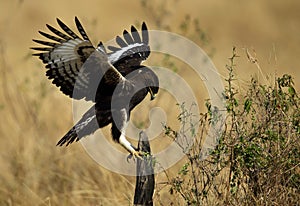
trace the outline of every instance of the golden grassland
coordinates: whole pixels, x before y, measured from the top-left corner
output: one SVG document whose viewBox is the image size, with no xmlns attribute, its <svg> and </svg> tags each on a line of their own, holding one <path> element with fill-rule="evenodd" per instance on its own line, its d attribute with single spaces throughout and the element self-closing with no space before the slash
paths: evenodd
<svg viewBox="0 0 300 206">
<path fill-rule="evenodd" d="M 135 182 L 134 178 L 117 174 L 100 166 L 88 156 L 80 144 L 74 144 L 67 148 L 55 148 L 56 141 L 72 126 L 72 105 L 71 100 L 62 94 L 47 79 L 44 74 L 45 70 L 39 60 L 32 57 L 29 48 L 34 45 L 31 39 L 39 37 L 37 30 L 46 30 L 45 23 L 56 25 L 55 18 L 59 17 L 74 29 L 73 20 L 75 15 L 79 17 L 93 42 L 110 40 L 132 24 L 142 21 L 146 21 L 150 29 L 159 29 L 151 12 L 147 11 L 139 1 L 120 1 L 116 0 L 104 1 L 60 1 L 56 0 L 51 2 L 18 0 L 8 1 L 0 0 L 0 114 L 1 118 L 0 131 L 0 183 L 0 205 L 128 205 L 132 204 Z M 213 61 L 219 70 L 222 76 L 226 76 L 225 65 L 230 54 L 232 46 L 236 46 L 241 56 L 238 60 L 239 69 L 237 73 L 241 88 L 249 80 L 251 75 L 257 76 L 261 81 L 265 81 L 264 77 L 274 78 L 275 74 L 280 75 L 288 72 L 295 78 L 296 86 L 299 92 L 300 72 L 299 68 L 300 38 L 300 1 L 239 1 L 235 0 L 225 1 L 176 1 L 166 4 L 168 13 L 161 21 L 171 27 L 172 31 L 179 32 L 179 22 L 182 22 L 187 14 L 194 19 L 198 19 L 202 28 L 211 40 L 205 48 L 209 52 L 214 47 Z M 162 92 L 157 98 L 156 102 L 150 104 L 148 99 L 141 105 L 133 115 L 133 119 L 139 119 L 142 124 L 147 123 L 147 110 L 152 106 L 159 106 L 165 109 L 168 119 L 168 123 L 172 124 L 178 113 L 173 112 L 176 104 L 175 100 Z M 178 73 L 185 77 L 195 90 L 201 103 L 208 97 L 202 84 L 193 79 L 193 75 L 181 69 Z M 263 75 L 246 57 L 244 48 L 248 48 L 252 55 L 256 55 L 262 69 Z M 167 191 L 159 195 L 163 205 L 168 205 L 170 197 Z M 178 167 L 174 166 L 167 171 L 172 175 L 177 172 Z M 152 6 L 159 8 L 162 4 L 158 1 L 154 1 Z M 157 175 L 158 181 L 163 181 L 163 175 Z M 163 136 L 157 142 L 163 141 Z"/>
</svg>

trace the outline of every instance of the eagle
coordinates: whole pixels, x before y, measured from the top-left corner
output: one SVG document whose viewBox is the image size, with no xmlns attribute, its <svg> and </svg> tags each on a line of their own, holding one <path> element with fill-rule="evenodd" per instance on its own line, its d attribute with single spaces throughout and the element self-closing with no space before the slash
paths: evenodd
<svg viewBox="0 0 300 206">
<path fill-rule="evenodd" d="M 126 138 L 125 130 L 130 118 L 131 112 L 149 93 L 152 101 L 158 92 L 159 88 L 159 81 L 157 76 L 149 67 L 142 65 L 142 62 L 147 59 L 150 54 L 149 35 L 147 27 L 145 22 L 142 23 L 140 32 L 132 25 L 129 33 L 126 29 L 123 32 L 123 36 L 116 36 L 115 40 L 118 46 L 107 46 L 108 52 L 102 42 L 94 47 L 78 18 L 75 16 L 75 23 L 78 31 L 81 37 L 71 30 L 67 25 L 57 18 L 57 22 L 61 30 L 55 28 L 47 24 L 46 25 L 50 32 L 39 31 L 40 34 L 48 39 L 47 41 L 34 39 L 32 40 L 40 46 L 30 48 L 39 52 L 32 54 L 38 57 L 46 66 L 46 76 L 51 80 L 53 84 L 59 87 L 60 91 L 71 98 L 78 100 L 83 99 L 87 101 L 92 101 L 93 105 L 71 129 L 58 141 L 57 146 L 68 145 L 88 135 L 92 134 L 97 130 L 111 124 L 111 132 L 113 140 L 120 144 L 129 152 L 131 157 L 141 157 L 142 153 L 135 148 Z"/>
</svg>

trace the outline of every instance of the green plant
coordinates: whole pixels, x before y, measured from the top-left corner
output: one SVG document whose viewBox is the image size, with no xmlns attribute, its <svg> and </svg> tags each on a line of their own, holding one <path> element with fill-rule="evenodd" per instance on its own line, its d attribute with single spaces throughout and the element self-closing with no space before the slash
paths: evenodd
<svg viewBox="0 0 300 206">
<path fill-rule="evenodd" d="M 205 137 L 212 122 L 212 114 L 210 102 L 206 102 L 207 112 L 200 115 L 199 129 L 196 135 L 189 138 L 199 139 L 190 149 L 182 148 L 187 158 L 176 177 L 169 179 L 168 184 L 172 195 L 179 194 L 187 205 L 279 205 L 295 205 L 299 203 L 300 183 L 300 150 L 299 131 L 300 113 L 299 109 L 300 101 L 299 96 L 295 89 L 293 79 L 290 75 L 286 74 L 274 80 L 274 85 L 262 85 L 253 77 L 246 91 L 242 91 L 234 85 L 235 78 L 234 71 L 236 66 L 235 61 L 238 56 L 234 47 L 232 55 L 229 59 L 229 63 L 226 67 L 228 71 L 228 76 L 224 93 L 227 113 L 224 130 L 215 149 L 211 152 L 209 157 L 203 161 L 198 158 L 202 148 L 201 142 Z M 177 132 L 165 125 L 166 135 L 176 140 L 178 135 L 186 135 L 186 133 Z M 183 125 L 189 125 L 189 118 L 178 118 Z M 181 117 L 189 116 L 186 109 L 181 107 Z"/>
</svg>

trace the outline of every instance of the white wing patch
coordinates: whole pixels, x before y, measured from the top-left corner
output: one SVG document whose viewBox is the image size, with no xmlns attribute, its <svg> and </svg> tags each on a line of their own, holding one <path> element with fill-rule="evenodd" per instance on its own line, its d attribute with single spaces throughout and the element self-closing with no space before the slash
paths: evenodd
<svg viewBox="0 0 300 206">
<path fill-rule="evenodd" d="M 131 49 L 135 47 L 141 46 L 144 44 L 142 43 L 133 43 L 135 44 L 131 44 L 125 47 L 123 47 L 119 50 L 110 54 L 109 53 L 108 60 L 113 64 L 117 61 L 119 60 L 122 55 L 122 54 Z"/>
</svg>

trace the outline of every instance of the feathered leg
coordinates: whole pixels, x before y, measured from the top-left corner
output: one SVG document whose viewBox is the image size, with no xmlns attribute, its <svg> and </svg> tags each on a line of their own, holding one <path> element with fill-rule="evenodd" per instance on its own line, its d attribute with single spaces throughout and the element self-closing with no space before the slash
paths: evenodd
<svg viewBox="0 0 300 206">
<path fill-rule="evenodd" d="M 126 150 L 130 152 L 133 157 L 142 158 L 140 152 L 133 146 L 131 144 L 126 138 L 125 131 L 126 133 L 126 127 L 129 119 L 129 115 L 128 111 L 124 108 L 123 109 L 114 111 L 112 116 L 113 118 L 111 131 L 112 133 L 113 140 L 121 144 Z"/>
</svg>

